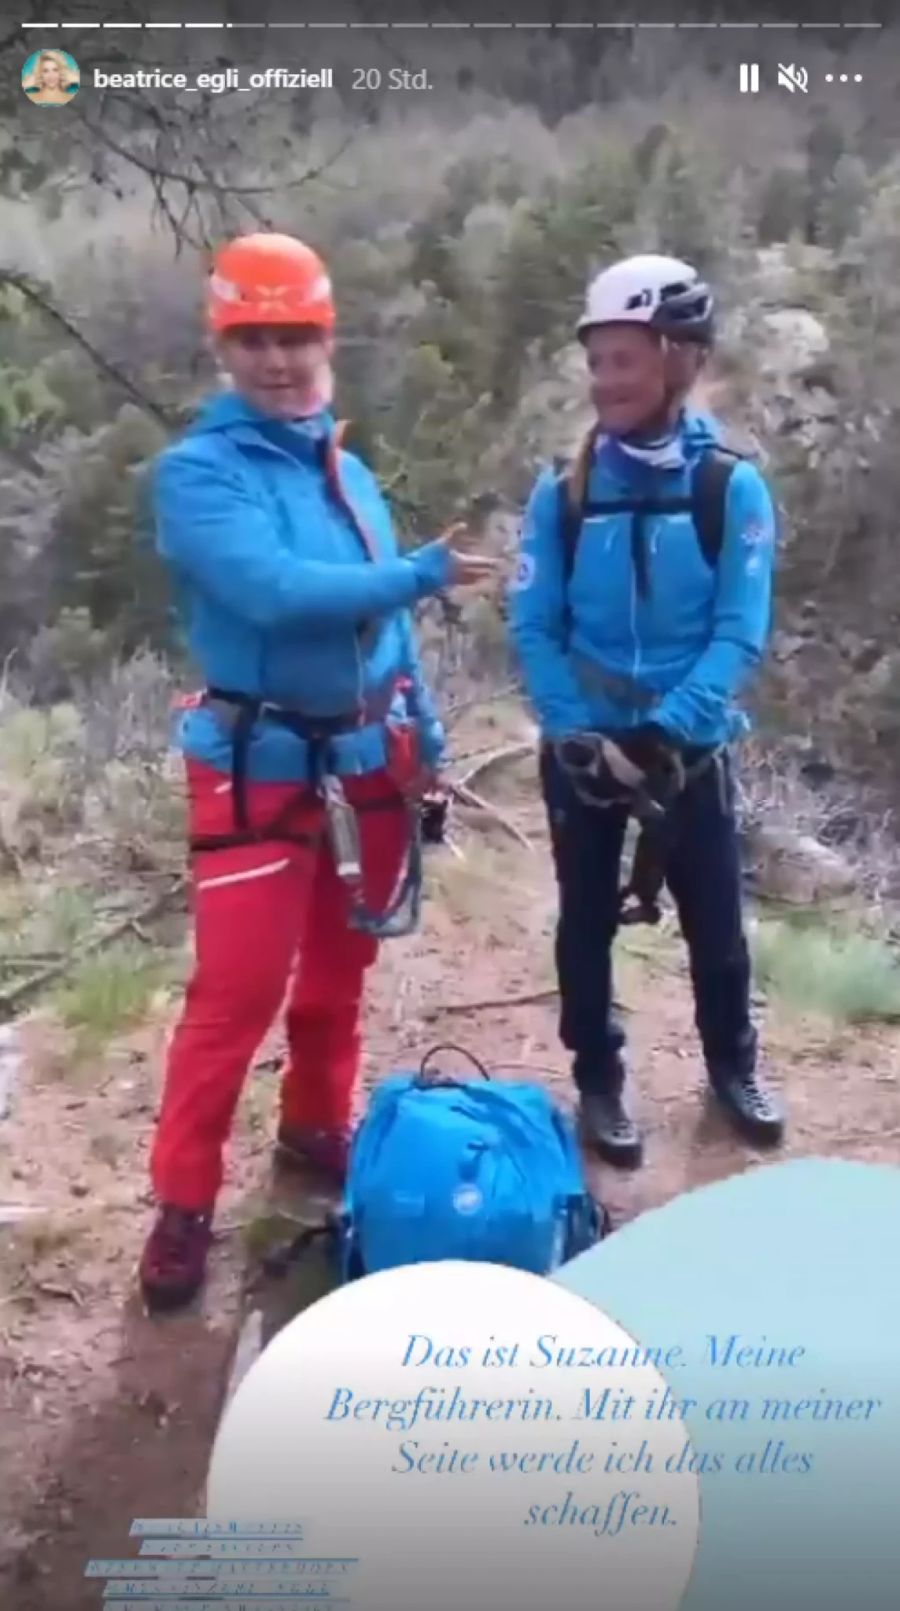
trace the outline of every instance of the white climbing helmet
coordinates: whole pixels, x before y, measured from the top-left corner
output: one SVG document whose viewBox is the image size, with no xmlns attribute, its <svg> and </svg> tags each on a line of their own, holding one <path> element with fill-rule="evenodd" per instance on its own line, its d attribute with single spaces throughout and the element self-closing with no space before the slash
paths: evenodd
<svg viewBox="0 0 900 1611">
<path fill-rule="evenodd" d="M 672 257 L 650 254 L 631 257 L 601 272 L 588 287 L 585 311 L 577 327 L 577 335 L 582 341 L 592 328 L 608 324 L 635 323 L 647 325 L 672 341 L 711 345 L 713 333 L 713 295 L 692 265 Z"/>
</svg>

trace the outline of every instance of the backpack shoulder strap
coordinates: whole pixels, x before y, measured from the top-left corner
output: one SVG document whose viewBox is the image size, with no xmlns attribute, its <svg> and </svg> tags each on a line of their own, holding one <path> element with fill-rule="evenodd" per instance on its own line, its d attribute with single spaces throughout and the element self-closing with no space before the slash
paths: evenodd
<svg viewBox="0 0 900 1611">
<path fill-rule="evenodd" d="M 714 569 L 718 563 L 724 538 L 727 491 L 733 471 L 746 455 L 717 444 L 701 456 L 694 473 L 690 506 L 702 551 L 710 567 Z M 566 583 L 571 578 L 585 510 L 573 508 L 569 486 L 569 461 L 558 456 L 553 462 L 557 490 L 559 535 L 563 550 Z M 617 503 L 609 508 L 631 507 Z"/>
<path fill-rule="evenodd" d="M 570 461 L 561 456 L 553 459 L 553 467 L 556 478 L 556 486 L 559 535 L 563 553 L 565 581 L 567 585 L 572 576 L 577 548 L 582 526 L 582 511 L 574 507 L 570 495 L 569 473 L 571 466 Z"/>
<path fill-rule="evenodd" d="M 722 446 L 716 446 L 701 456 L 694 473 L 692 491 L 692 511 L 701 549 L 710 568 L 715 569 L 719 560 L 724 539 L 727 492 L 731 477 L 738 463 L 743 462 L 744 455 Z"/>
</svg>

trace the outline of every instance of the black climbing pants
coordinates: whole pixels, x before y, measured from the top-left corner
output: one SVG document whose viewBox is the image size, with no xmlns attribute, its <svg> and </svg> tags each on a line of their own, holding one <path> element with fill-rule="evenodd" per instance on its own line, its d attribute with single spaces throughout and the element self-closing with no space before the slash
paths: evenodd
<svg viewBox="0 0 900 1611">
<path fill-rule="evenodd" d="M 665 880 L 673 899 L 689 955 L 696 1025 L 711 1081 L 754 1070 L 758 1043 L 751 1019 L 751 967 L 743 920 L 742 884 L 733 777 L 728 757 L 724 753 L 690 781 L 674 807 Z M 621 1085 L 624 1033 L 614 1014 L 612 950 L 618 926 L 621 869 L 628 819 L 627 810 L 614 806 L 598 809 L 581 800 L 551 749 L 542 750 L 541 781 L 549 821 L 560 903 L 556 939 L 556 965 L 561 999 L 560 1040 L 574 1056 L 573 1074 L 582 1092 L 616 1089 Z"/>
</svg>

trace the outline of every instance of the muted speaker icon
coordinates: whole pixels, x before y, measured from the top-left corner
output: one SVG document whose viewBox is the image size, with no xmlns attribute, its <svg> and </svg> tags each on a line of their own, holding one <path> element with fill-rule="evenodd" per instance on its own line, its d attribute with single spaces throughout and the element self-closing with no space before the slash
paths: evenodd
<svg viewBox="0 0 900 1611">
<path fill-rule="evenodd" d="M 806 69 L 796 67 L 792 65 L 786 66 L 779 64 L 777 81 L 779 86 L 789 89 L 792 93 L 798 90 L 804 93 L 808 92 L 809 75 Z"/>
</svg>

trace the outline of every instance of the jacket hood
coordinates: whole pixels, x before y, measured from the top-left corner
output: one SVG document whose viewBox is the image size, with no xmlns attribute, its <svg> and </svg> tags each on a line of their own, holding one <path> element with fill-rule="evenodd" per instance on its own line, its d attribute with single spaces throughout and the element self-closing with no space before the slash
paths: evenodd
<svg viewBox="0 0 900 1611">
<path fill-rule="evenodd" d="M 230 390 L 210 396 L 201 406 L 199 413 L 188 428 L 188 434 L 195 435 L 246 428 L 254 429 L 263 433 L 274 428 L 300 430 L 314 440 L 332 436 L 336 429 L 336 422 L 330 411 L 324 410 L 306 419 L 291 422 L 277 419 L 258 409 L 235 391 Z"/>
</svg>

